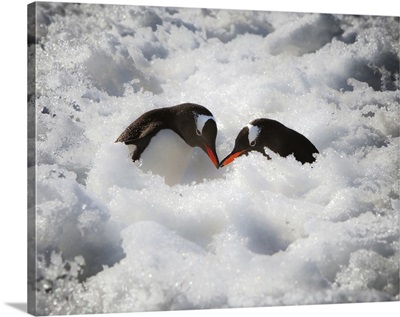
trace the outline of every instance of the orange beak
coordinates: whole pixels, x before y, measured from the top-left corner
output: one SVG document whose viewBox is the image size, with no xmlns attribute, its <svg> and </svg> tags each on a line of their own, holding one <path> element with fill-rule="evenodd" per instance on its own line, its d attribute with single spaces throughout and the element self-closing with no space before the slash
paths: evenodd
<svg viewBox="0 0 400 317">
<path fill-rule="evenodd" d="M 221 162 L 220 167 L 223 167 L 231 163 L 236 158 L 245 152 L 243 149 L 242 151 L 241 151 L 234 153 L 233 153 L 229 155 Z"/>
<path fill-rule="evenodd" d="M 218 159 L 215 154 L 211 149 L 211 148 L 206 145 L 205 146 L 207 154 L 212 162 L 216 167 L 217 169 L 219 168 L 219 164 Z"/>
</svg>

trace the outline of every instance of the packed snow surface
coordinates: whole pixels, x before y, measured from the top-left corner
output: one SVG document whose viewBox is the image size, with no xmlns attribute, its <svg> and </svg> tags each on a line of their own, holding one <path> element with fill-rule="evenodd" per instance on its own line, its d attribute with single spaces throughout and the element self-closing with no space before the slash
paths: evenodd
<svg viewBox="0 0 400 317">
<path fill-rule="evenodd" d="M 382 17 L 101 5 L 37 3 L 37 32 L 29 35 L 29 55 L 36 51 L 36 64 L 29 67 L 36 72 L 36 96 L 30 90 L 29 107 L 36 107 L 36 130 L 29 130 L 29 137 L 36 140 L 36 161 L 29 160 L 29 169 L 36 169 L 36 210 L 37 273 L 37 308 L 40 315 L 262 306 L 399 300 L 399 18 Z M 167 155 L 187 155 L 188 172 L 171 183 L 145 160 L 132 163 L 127 145 L 113 142 L 129 124 L 146 111 L 185 102 L 199 103 L 211 111 L 218 125 L 217 150 L 220 161 L 232 150 L 237 133 L 255 118 L 272 118 L 306 136 L 320 150 L 315 163 L 302 165 L 291 156 L 284 158 L 270 152 L 271 160 L 258 153 L 240 157 L 228 166 L 217 170 L 202 149 L 188 147 L 180 154 L 175 150 L 187 144 L 165 146 Z"/>
</svg>

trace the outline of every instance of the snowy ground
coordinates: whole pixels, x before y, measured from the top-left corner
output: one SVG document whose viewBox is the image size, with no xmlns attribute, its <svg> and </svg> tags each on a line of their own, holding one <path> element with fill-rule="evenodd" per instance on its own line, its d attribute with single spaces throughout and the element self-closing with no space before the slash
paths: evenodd
<svg viewBox="0 0 400 317">
<path fill-rule="evenodd" d="M 37 12 L 37 34 L 31 33 L 29 51 L 36 51 L 36 100 L 29 94 L 30 106 L 36 108 L 36 136 L 32 130 L 28 136 L 36 139 L 37 160 L 35 165 L 37 186 L 36 231 L 38 258 L 37 311 L 40 315 L 259 306 L 399 300 L 399 18 L 261 12 L 90 5 L 53 5 L 41 3 Z M 261 116 L 275 119 L 305 135 L 317 146 L 320 154 L 313 166 L 273 155 L 270 161 L 257 154 L 241 157 L 225 168 L 216 170 L 209 160 L 203 164 L 204 153 L 195 149 L 191 159 L 196 168 L 191 176 L 171 186 L 159 175 L 143 169 L 141 163 L 132 164 L 126 145 L 113 142 L 130 122 L 147 110 L 190 101 L 204 105 L 214 114 L 218 124 L 217 151 L 221 159 L 231 151 L 237 132 L 250 121 Z"/>
</svg>

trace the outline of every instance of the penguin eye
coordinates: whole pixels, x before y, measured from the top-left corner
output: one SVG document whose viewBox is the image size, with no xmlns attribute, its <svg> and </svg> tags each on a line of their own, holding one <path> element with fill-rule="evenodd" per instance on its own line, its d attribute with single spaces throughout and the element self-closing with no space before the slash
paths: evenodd
<svg viewBox="0 0 400 317">
<path fill-rule="evenodd" d="M 250 145 L 251 147 L 252 145 L 252 147 L 256 145 L 256 141 L 255 140 L 251 142 Z"/>
<path fill-rule="evenodd" d="M 196 129 L 196 133 L 199 137 L 200 136 L 203 134 L 198 130 L 200 129 Z"/>
</svg>

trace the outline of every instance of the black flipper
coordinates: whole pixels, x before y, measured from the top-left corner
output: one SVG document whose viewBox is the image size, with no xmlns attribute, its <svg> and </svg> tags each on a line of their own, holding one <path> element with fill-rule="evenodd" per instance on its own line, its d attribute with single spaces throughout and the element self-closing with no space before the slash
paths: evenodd
<svg viewBox="0 0 400 317">
<path fill-rule="evenodd" d="M 136 145 L 136 148 L 132 156 L 132 160 L 135 161 L 139 159 L 141 154 L 150 142 L 152 137 L 156 135 L 160 130 L 166 128 L 165 124 L 163 120 L 161 120 L 164 113 L 164 108 L 160 109 L 156 109 L 144 114 L 141 116 L 127 127 L 116 140 L 115 142 L 123 142 L 128 145 Z"/>
</svg>

